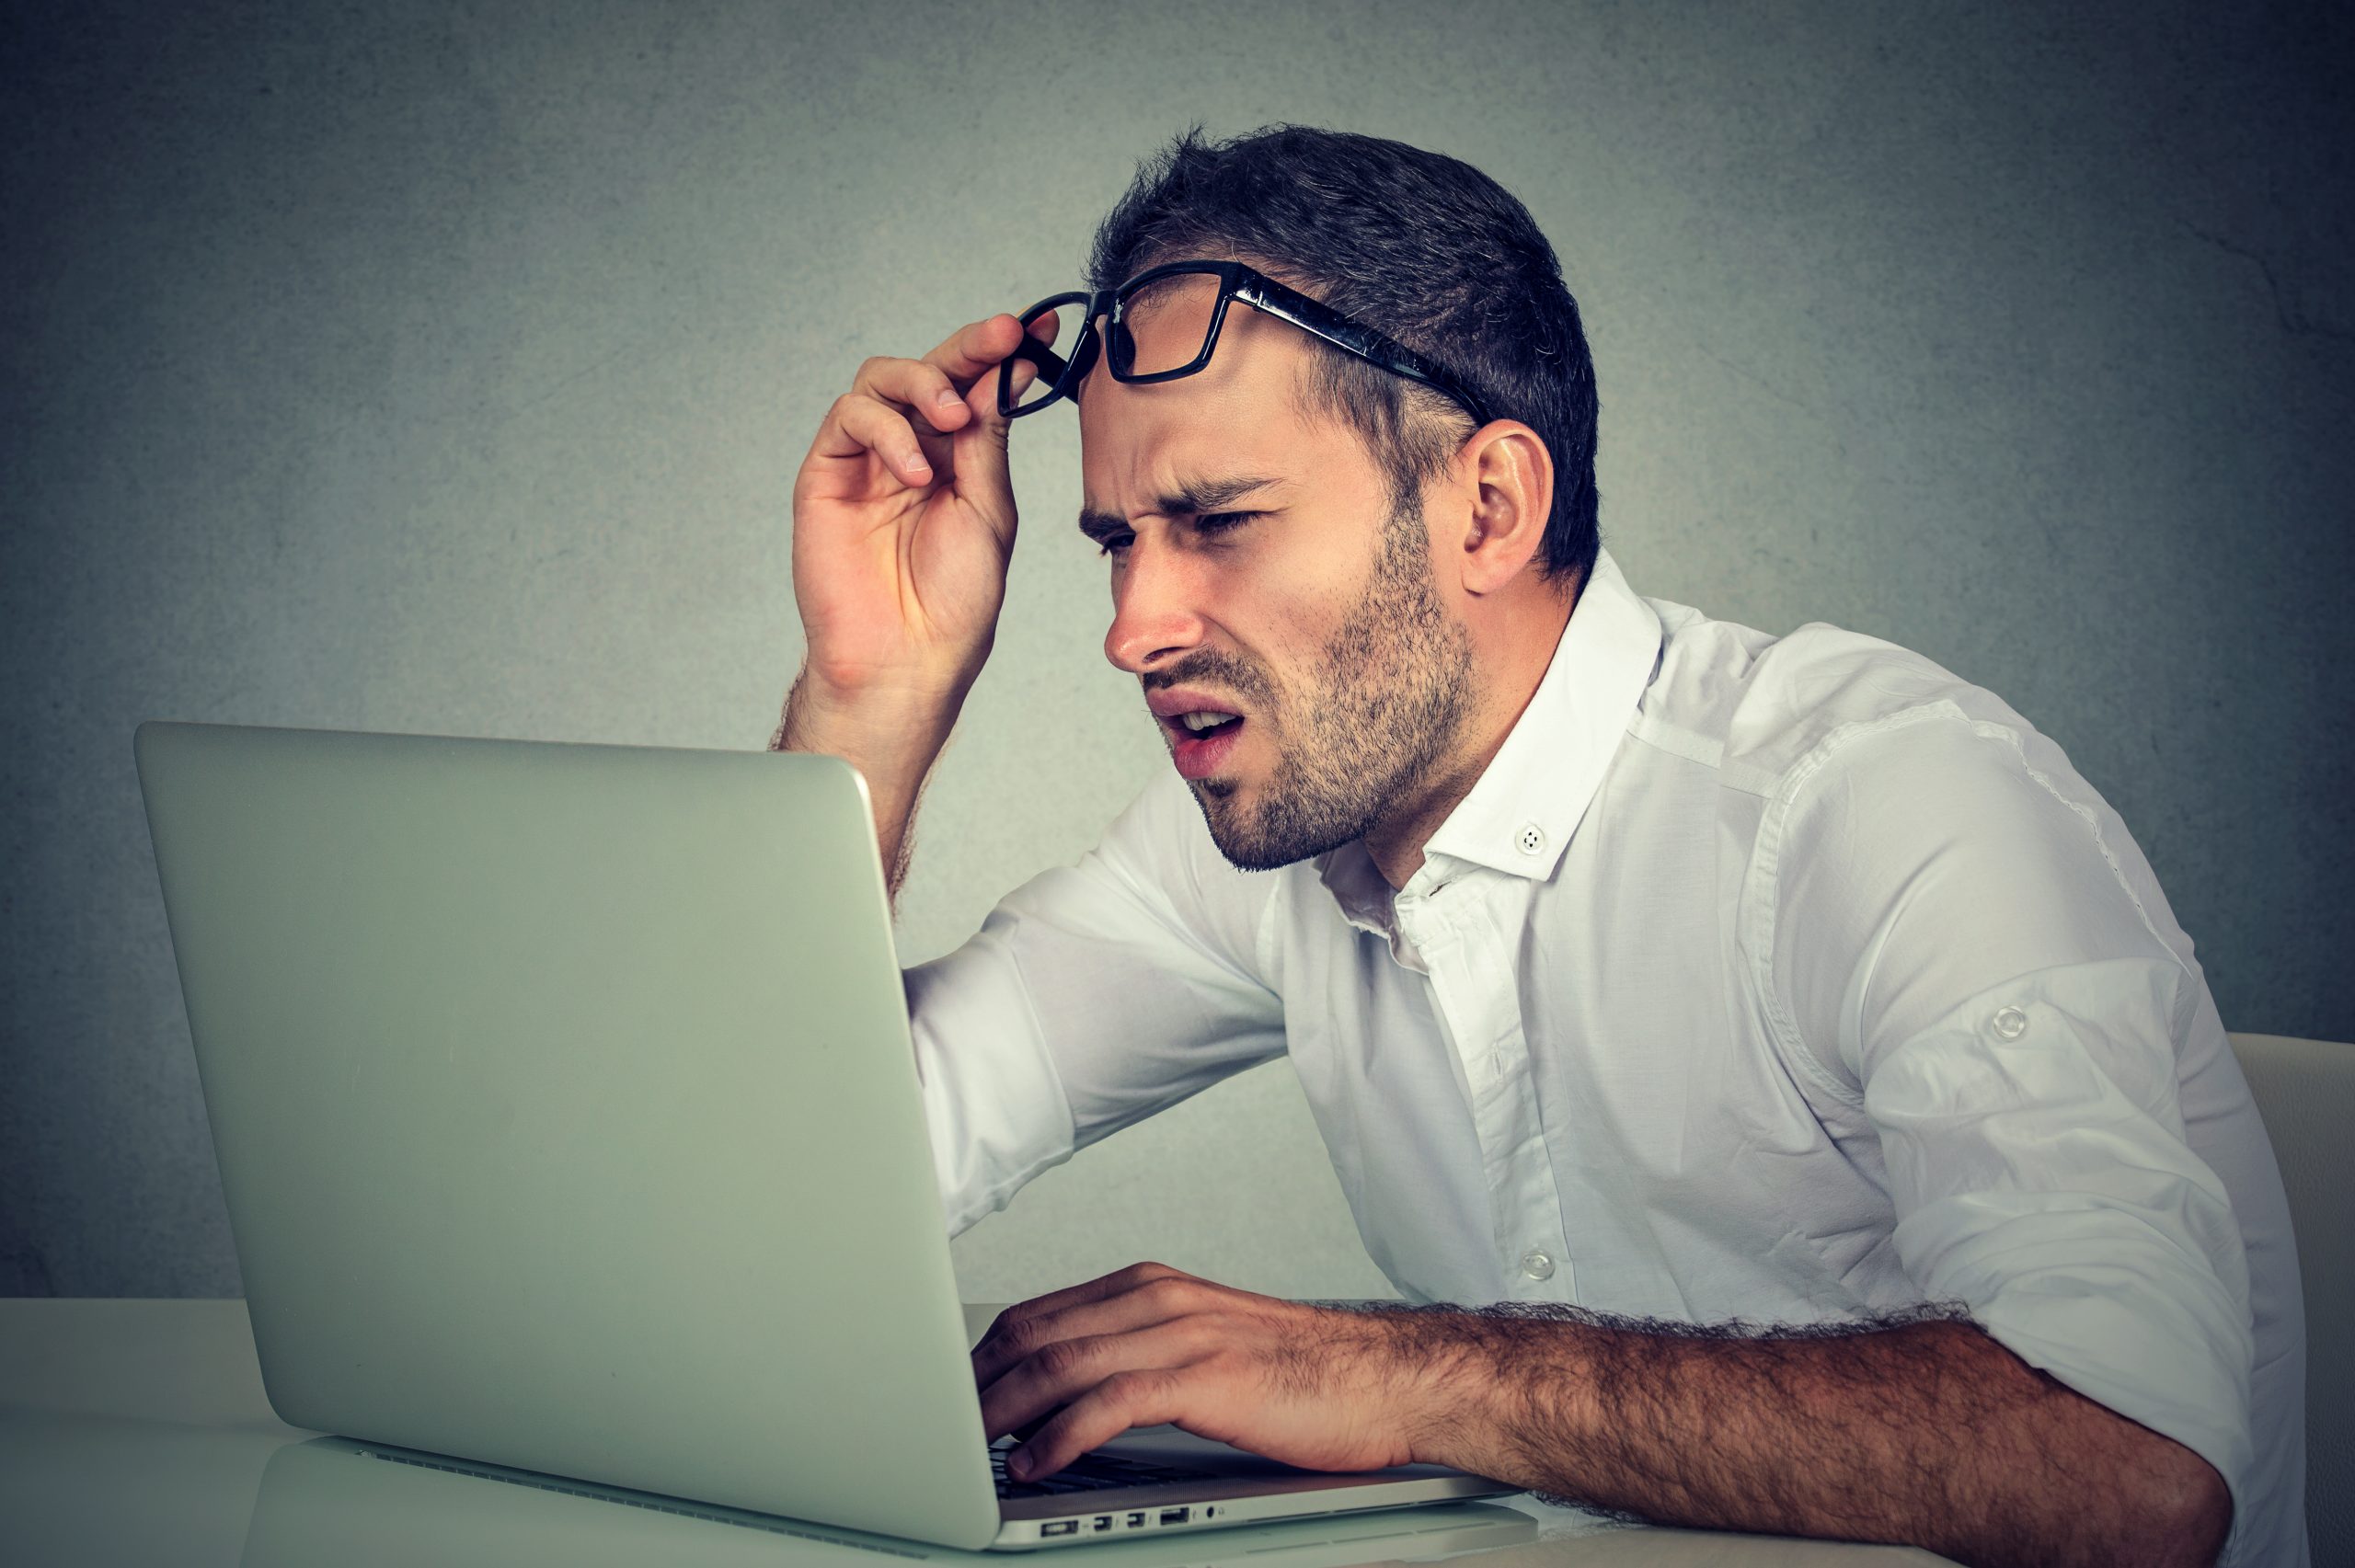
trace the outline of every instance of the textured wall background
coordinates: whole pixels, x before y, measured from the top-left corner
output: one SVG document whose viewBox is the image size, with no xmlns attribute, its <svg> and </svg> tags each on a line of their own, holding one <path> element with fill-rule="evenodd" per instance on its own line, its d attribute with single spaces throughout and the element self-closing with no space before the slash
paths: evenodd
<svg viewBox="0 0 2355 1568">
<path fill-rule="evenodd" d="M 1286 119 L 1392 136 L 1469 159 L 1523 198 L 1555 241 L 1587 317 L 1602 378 L 1604 535 L 1638 590 L 1775 631 L 1822 619 L 1908 644 L 2012 700 L 2113 800 L 2155 864 L 2233 1027 L 2355 1038 L 2347 681 L 2355 314 L 2345 9 L 1828 5 L 1678 9 L 1637 4 L 680 5 L 230 5 L 10 6 L 0 37 L 4 734 L 0 1292 L 231 1294 L 238 1286 L 132 764 L 131 728 L 149 717 L 754 749 L 764 744 L 801 649 L 788 578 L 788 486 L 817 420 L 868 353 L 919 354 L 959 324 L 1073 284 L 1091 226 L 1146 153 L 1194 118 L 1220 135 Z M 1015 475 L 1028 520 L 995 657 L 932 784 L 901 933 L 908 962 L 947 951 L 1020 879 L 1078 854 L 1164 759 L 1130 681 L 1102 662 L 1103 567 L 1068 524 L 1078 504 L 1076 424 L 1044 417 L 1018 429 Z M 969 1297 L 1017 1296 L 1152 1254 L 1256 1288 L 1298 1294 L 1379 1293 L 1294 1087 L 1281 1066 L 1247 1074 L 1058 1170 L 957 1246 Z"/>
</svg>

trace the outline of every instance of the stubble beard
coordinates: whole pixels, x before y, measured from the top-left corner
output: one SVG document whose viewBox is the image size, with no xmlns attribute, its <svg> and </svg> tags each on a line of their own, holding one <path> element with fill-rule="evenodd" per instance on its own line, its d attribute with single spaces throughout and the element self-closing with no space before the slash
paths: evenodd
<svg viewBox="0 0 2355 1568">
<path fill-rule="evenodd" d="M 1197 780 L 1192 786 L 1213 841 L 1225 858 L 1241 870 L 1266 870 L 1306 860 L 1364 836 L 1396 812 L 1435 775 L 1453 750 L 1472 704 L 1472 654 L 1468 632 L 1448 614 L 1432 581 L 1427 533 L 1419 500 L 1411 512 L 1393 511 L 1366 590 L 1322 649 L 1308 687 L 1287 704 L 1275 767 L 1254 805 L 1240 804 L 1233 779 Z"/>
</svg>

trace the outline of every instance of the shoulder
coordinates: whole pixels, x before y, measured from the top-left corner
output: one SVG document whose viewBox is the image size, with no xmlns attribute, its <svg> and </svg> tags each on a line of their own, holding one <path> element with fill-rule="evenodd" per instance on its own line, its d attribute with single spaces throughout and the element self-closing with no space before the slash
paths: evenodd
<svg viewBox="0 0 2355 1568">
<path fill-rule="evenodd" d="M 2027 720 L 1996 694 L 1962 679 L 1925 655 L 1886 640 L 1817 621 L 1778 636 L 1665 601 L 1653 601 L 1663 626 L 1662 663 L 1630 727 L 1637 738 L 1712 756 L 1728 785 L 1769 797 L 1782 794 L 1835 753 L 1878 727 L 1896 728 L 1936 715 L 2017 733 L 2033 733 Z"/>
<path fill-rule="evenodd" d="M 1960 999 L 2035 976 L 2051 1000 L 2106 998 L 2096 1010 L 2125 1013 L 2125 992 L 2149 990 L 2169 1037 L 2180 1032 L 2194 986 L 2188 949 L 2149 866 L 2122 820 L 2051 739 L 1984 690 L 1959 683 L 1950 689 L 1909 689 L 1878 713 L 1871 706 L 1784 730 L 1792 738 L 1761 815 L 1744 887 L 1745 941 L 1763 987 L 1800 1034 L 1836 1044 L 1854 1070 L 1872 1040 L 1908 1037 Z"/>
<path fill-rule="evenodd" d="M 1714 665 L 1719 676 L 1702 714 L 1722 748 L 1721 770 L 1763 799 L 1752 853 L 1753 879 L 1773 885 L 1776 899 L 1882 893 L 1937 864 L 1942 877 L 2008 887 L 2019 896 L 2062 882 L 2110 902 L 2121 898 L 2139 926 L 2147 869 L 2115 813 L 2059 746 L 1998 694 L 1957 675 L 1925 656 L 1886 640 L 1812 622 L 1780 638 L 1752 637 L 1734 658 L 1724 633 L 1694 667 Z"/>
<path fill-rule="evenodd" d="M 1773 921 L 1773 905 L 1807 901 L 1819 921 L 1831 902 L 1892 898 L 1927 867 L 1975 883 L 2067 882 L 2078 910 L 2094 896 L 2141 926 L 2157 888 L 2121 820 L 2057 744 L 1996 692 L 1966 680 L 1925 655 L 1886 640 L 1819 621 L 1777 636 L 1660 602 L 1664 639 L 1660 668 L 1629 727 L 1633 736 L 1710 763 L 1723 787 L 1753 796 L 1746 909 L 1754 921 Z"/>
</svg>

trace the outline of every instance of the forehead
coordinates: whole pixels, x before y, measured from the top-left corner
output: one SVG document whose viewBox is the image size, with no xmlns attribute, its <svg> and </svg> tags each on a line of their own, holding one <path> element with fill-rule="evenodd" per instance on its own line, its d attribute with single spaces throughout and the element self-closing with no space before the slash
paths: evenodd
<svg viewBox="0 0 2355 1568">
<path fill-rule="evenodd" d="M 1296 329 L 1238 302 L 1230 307 L 1210 364 L 1192 375 L 1160 383 L 1132 385 L 1116 381 L 1099 354 L 1078 399 L 1086 515 L 1123 517 L 1214 509 L 1237 500 L 1231 482 L 1246 476 L 1278 481 L 1332 475 L 1335 464 L 1365 461 L 1354 434 L 1329 422 L 1304 420 L 1295 404 L 1295 385 L 1312 350 Z M 1155 329 L 1151 316 L 1136 322 L 1141 336 Z"/>
</svg>

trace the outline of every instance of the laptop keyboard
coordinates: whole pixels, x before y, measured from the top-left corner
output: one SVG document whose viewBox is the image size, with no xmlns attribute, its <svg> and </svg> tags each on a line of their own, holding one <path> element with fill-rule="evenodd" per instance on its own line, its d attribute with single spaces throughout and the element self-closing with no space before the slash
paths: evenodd
<svg viewBox="0 0 2355 1568">
<path fill-rule="evenodd" d="M 1200 1471 L 1096 1452 L 1085 1454 L 1055 1474 L 1041 1481 L 1028 1483 L 1010 1481 L 1005 1469 L 1005 1456 L 1017 1443 L 1009 1436 L 993 1444 L 989 1455 L 997 1496 L 1003 1499 L 1024 1498 L 1204 1479 Z"/>
</svg>

